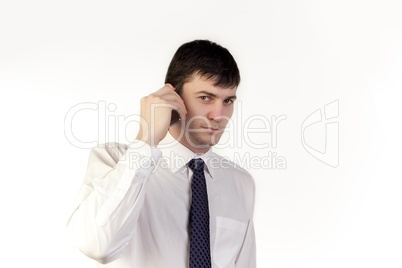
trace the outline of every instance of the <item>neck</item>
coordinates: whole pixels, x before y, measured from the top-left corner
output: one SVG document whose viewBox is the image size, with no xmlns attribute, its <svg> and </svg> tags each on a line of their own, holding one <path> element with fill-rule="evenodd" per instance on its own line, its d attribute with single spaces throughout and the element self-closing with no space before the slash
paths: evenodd
<svg viewBox="0 0 402 268">
<path fill-rule="evenodd" d="M 174 138 L 184 146 L 186 147 L 196 154 L 203 154 L 207 152 L 211 149 L 211 146 L 208 145 L 200 146 L 202 148 L 192 146 L 190 142 L 187 141 L 186 136 L 186 135 L 182 133 L 180 128 L 177 125 L 169 129 L 169 132 L 172 136 Z"/>
</svg>

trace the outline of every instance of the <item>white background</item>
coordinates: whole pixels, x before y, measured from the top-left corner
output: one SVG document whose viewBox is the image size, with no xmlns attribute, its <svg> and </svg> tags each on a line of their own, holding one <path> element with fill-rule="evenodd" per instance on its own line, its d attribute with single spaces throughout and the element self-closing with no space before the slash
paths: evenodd
<svg viewBox="0 0 402 268">
<path fill-rule="evenodd" d="M 364 1 L 360 0 L 322 1 L 112 1 L 17 1 L 3 1 L 0 6 L 1 174 L 2 184 L 0 188 L 1 220 L 0 225 L 1 267 L 95 267 L 95 263 L 77 250 L 68 239 L 65 226 L 85 172 L 89 150 L 75 147 L 65 136 L 65 116 L 73 106 L 83 102 L 114 104 L 116 111 L 106 113 L 113 118 L 138 114 L 140 98 L 162 87 L 166 70 L 175 50 L 183 43 L 195 39 L 210 39 L 228 48 L 237 60 L 242 76 L 242 82 L 238 90 L 243 121 L 256 115 L 267 117 L 287 115 L 277 128 L 277 145 L 258 150 L 243 142 L 223 151 L 228 156 L 248 152 L 259 158 L 272 151 L 286 160 L 286 169 L 249 167 L 257 186 L 255 218 L 259 267 L 401 267 L 402 235 L 401 131 L 400 118 L 402 111 L 397 93 L 402 87 L 402 25 L 399 1 Z M 339 103 L 339 166 L 334 168 L 312 157 L 303 147 L 301 141 L 301 125 L 312 112 L 337 99 Z M 81 141 L 94 141 L 105 134 L 98 131 L 98 111 L 87 110 L 74 116 L 72 130 Z M 134 138 L 137 125 L 132 123 L 118 133 L 119 141 L 126 142 L 121 137 Z M 261 133 L 252 137 L 258 144 L 270 141 L 270 133 Z M 316 128 L 322 133 L 309 142 L 318 147 L 326 129 Z"/>
</svg>

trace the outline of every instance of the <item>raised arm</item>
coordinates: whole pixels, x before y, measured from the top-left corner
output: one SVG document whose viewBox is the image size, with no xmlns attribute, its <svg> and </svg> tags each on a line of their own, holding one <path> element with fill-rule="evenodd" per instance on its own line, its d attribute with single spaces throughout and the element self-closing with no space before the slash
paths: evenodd
<svg viewBox="0 0 402 268">
<path fill-rule="evenodd" d="M 167 84 L 163 88 L 141 99 L 141 124 L 139 132 L 135 141 L 127 147 L 118 144 L 114 144 L 93 148 L 90 153 L 87 170 L 76 204 L 75 209 L 68 222 L 68 228 L 75 244 L 83 253 L 101 263 L 107 263 L 116 259 L 120 256 L 132 237 L 144 200 L 148 180 L 151 176 L 153 170 L 157 165 L 161 152 L 154 147 L 165 137 L 169 128 L 171 113 L 173 109 L 177 110 L 182 118 L 185 118 L 186 111 L 183 101 L 171 85 Z"/>
</svg>

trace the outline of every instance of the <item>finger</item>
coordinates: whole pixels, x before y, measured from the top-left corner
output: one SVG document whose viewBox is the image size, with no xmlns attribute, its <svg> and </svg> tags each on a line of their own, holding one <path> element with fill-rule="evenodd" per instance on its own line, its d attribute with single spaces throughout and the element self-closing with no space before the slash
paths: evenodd
<svg viewBox="0 0 402 268">
<path fill-rule="evenodd" d="M 174 87 L 170 84 L 165 84 L 163 87 L 156 91 L 152 93 L 152 94 L 156 95 L 161 96 L 167 93 L 169 93 L 173 91 L 174 93 Z"/>
<path fill-rule="evenodd" d="M 167 83 L 161 89 L 154 93 L 153 94 L 153 95 L 158 96 L 165 99 L 166 100 L 177 101 L 181 103 L 180 107 L 182 110 L 183 115 L 187 114 L 187 110 L 183 100 L 180 95 L 176 94 L 178 93 L 173 90 L 175 89 L 171 84 Z"/>
<path fill-rule="evenodd" d="M 175 106 L 176 107 L 175 110 L 180 110 L 180 111 L 184 116 L 183 118 L 184 120 L 187 113 L 187 110 L 183 100 L 178 96 L 171 94 L 167 94 L 160 98 L 162 98 L 166 101 L 171 105 Z"/>
<path fill-rule="evenodd" d="M 171 89 L 175 89 L 169 84 L 166 84 L 165 87 L 162 88 L 159 96 L 163 98 L 165 96 L 174 96 L 174 99 L 180 102 L 183 104 L 183 108 L 182 106 L 183 111 L 187 114 L 187 110 L 185 106 L 184 101 L 179 94 Z M 169 98 L 170 100 L 174 100 L 170 98 Z"/>
<path fill-rule="evenodd" d="M 172 105 L 178 107 L 175 109 L 179 114 L 181 119 L 184 120 L 186 119 L 186 113 L 181 106 L 179 102 L 173 102 Z"/>
</svg>

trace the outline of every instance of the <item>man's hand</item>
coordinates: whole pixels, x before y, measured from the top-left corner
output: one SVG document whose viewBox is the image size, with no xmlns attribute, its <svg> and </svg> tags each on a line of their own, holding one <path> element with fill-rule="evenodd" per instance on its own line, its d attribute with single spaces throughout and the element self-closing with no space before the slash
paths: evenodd
<svg viewBox="0 0 402 268">
<path fill-rule="evenodd" d="M 140 129 L 136 139 L 143 141 L 152 146 L 156 146 L 167 134 L 170 124 L 172 110 L 177 110 L 183 120 L 186 118 L 187 110 L 181 97 L 174 91 L 174 87 L 167 83 L 164 87 L 153 93 L 141 99 L 141 111 L 140 109 L 141 120 Z"/>
</svg>

